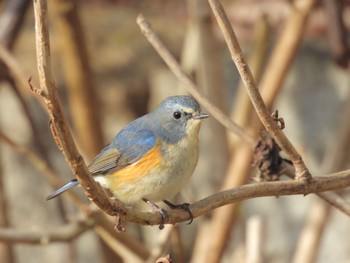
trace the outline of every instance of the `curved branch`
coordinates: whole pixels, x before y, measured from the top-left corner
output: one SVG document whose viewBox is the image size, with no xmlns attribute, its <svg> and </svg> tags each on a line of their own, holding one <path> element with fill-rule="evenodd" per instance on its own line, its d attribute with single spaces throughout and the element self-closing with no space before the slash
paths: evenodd
<svg viewBox="0 0 350 263">
<path fill-rule="evenodd" d="M 37 61 L 40 86 L 41 90 L 31 88 L 36 93 L 40 95 L 44 99 L 50 118 L 50 126 L 55 142 L 64 155 L 68 164 L 89 198 L 100 208 L 107 213 L 112 213 L 112 211 L 122 211 L 125 206 L 119 201 L 110 199 L 104 189 L 95 182 L 91 176 L 81 156 L 78 151 L 65 116 L 64 117 L 62 106 L 57 91 L 51 68 L 50 53 L 49 30 L 47 0 L 34 0 L 35 29 L 36 37 L 36 45 Z"/>
<path fill-rule="evenodd" d="M 344 171 L 328 175 L 313 177 L 311 181 L 307 182 L 303 180 L 264 182 L 245 185 L 217 193 L 192 204 L 189 207 L 194 217 L 198 217 L 209 212 L 210 211 L 222 206 L 238 202 L 245 200 L 259 197 L 274 196 L 299 195 L 306 195 L 312 193 L 317 193 L 330 191 L 350 186 L 350 170 Z M 123 220 L 145 225 L 156 225 L 161 224 L 161 215 L 156 212 L 147 212 L 126 208 L 124 211 Z M 176 209 L 172 210 L 167 210 L 170 219 L 165 224 L 174 224 L 180 222 L 188 221 L 189 217 L 188 212 L 180 209 Z"/>
</svg>

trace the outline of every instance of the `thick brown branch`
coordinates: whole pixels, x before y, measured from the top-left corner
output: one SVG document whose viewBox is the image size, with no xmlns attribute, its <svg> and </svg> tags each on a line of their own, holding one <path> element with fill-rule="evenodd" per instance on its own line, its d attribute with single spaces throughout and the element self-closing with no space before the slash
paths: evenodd
<svg viewBox="0 0 350 263">
<path fill-rule="evenodd" d="M 346 170 L 341 172 L 323 176 L 314 177 L 309 183 L 302 180 L 267 182 L 257 183 L 245 185 L 217 193 L 190 205 L 191 211 L 194 217 L 198 217 L 211 211 L 219 207 L 230 204 L 253 198 L 268 196 L 302 195 L 306 195 L 312 193 L 319 193 L 349 187 L 350 185 L 350 170 Z M 140 211 L 129 208 L 127 208 L 123 217 L 125 220 L 136 223 L 146 225 L 156 225 L 161 223 L 161 215 L 157 213 Z M 172 210 L 168 210 L 169 220 L 165 223 L 172 224 L 189 220 L 187 211 L 179 209 Z"/>
<path fill-rule="evenodd" d="M 50 61 L 50 47 L 48 26 L 47 5 L 46 0 L 34 0 L 35 27 L 36 31 L 36 38 L 37 60 L 39 76 L 40 86 L 42 90 L 41 94 L 47 106 L 53 131 L 57 137 L 57 141 L 56 142 L 63 153 L 74 174 L 86 193 L 101 209 L 110 214 L 114 213 L 111 211 L 119 211 L 125 206 L 116 200 L 111 200 L 103 189 L 92 179 L 82 158 L 77 149 L 62 109 L 52 73 Z"/>
</svg>

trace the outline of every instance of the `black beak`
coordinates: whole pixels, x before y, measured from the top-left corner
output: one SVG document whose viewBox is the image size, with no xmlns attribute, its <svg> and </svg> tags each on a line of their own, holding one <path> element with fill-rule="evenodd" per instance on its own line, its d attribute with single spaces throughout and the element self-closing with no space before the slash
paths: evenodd
<svg viewBox="0 0 350 263">
<path fill-rule="evenodd" d="M 208 114 L 206 114 L 199 112 L 193 115 L 194 119 L 205 119 L 211 116 Z"/>
</svg>

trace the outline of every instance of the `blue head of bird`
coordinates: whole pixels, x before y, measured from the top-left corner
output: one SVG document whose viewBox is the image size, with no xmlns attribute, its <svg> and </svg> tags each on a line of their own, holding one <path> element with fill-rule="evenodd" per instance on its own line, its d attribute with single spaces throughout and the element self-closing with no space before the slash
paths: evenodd
<svg viewBox="0 0 350 263">
<path fill-rule="evenodd" d="M 172 144 L 180 141 L 184 137 L 192 138 L 197 136 L 199 131 L 201 120 L 210 116 L 201 112 L 201 108 L 197 101 L 193 98 L 188 96 L 174 96 L 170 97 L 164 101 L 151 113 L 152 119 L 154 123 L 154 129 L 163 139 Z"/>
</svg>

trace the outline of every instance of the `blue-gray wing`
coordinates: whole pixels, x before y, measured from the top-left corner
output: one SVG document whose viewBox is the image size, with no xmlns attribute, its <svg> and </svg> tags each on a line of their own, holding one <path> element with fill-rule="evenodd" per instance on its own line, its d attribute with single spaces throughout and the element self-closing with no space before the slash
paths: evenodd
<svg viewBox="0 0 350 263">
<path fill-rule="evenodd" d="M 108 145 L 99 153 L 88 167 L 91 174 L 102 174 L 106 173 L 110 170 L 115 169 L 122 168 L 133 163 L 137 161 L 150 150 L 155 146 L 156 142 L 156 137 L 153 132 L 147 129 L 141 129 L 136 125 L 128 125 L 122 130 L 117 135 L 109 145 Z"/>
</svg>

